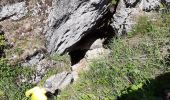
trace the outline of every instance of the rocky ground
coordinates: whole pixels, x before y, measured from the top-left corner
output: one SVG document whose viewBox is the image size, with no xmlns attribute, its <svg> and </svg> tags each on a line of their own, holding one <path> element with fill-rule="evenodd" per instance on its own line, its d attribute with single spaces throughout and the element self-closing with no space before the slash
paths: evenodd
<svg viewBox="0 0 170 100">
<path fill-rule="evenodd" d="M 5 51 L 6 57 L 11 65 L 15 65 L 19 63 L 23 67 L 29 67 L 34 68 L 35 72 L 31 80 L 25 80 L 30 83 L 35 84 L 41 83 L 40 81 L 44 78 L 50 69 L 58 69 L 67 66 L 66 71 L 61 71 L 50 76 L 44 82 L 44 87 L 53 94 L 57 90 L 62 89 L 72 82 L 78 78 L 78 73 L 82 71 L 83 69 L 88 70 L 88 65 L 92 59 L 103 57 L 104 55 L 108 55 L 111 51 L 105 48 L 105 46 L 108 42 L 110 38 L 115 37 L 126 35 L 131 32 L 137 21 L 140 16 L 144 16 L 146 15 L 151 17 L 161 12 L 165 6 L 169 7 L 170 1 L 168 0 L 126 0 L 114 1 L 114 5 L 110 0 L 90 0 L 88 1 L 72 0 L 9 0 L 0 0 L 0 26 L 0 30 L 4 32 L 7 44 L 7 48 Z M 51 58 L 56 55 L 62 55 L 67 54 L 71 56 L 66 58 L 71 60 L 66 62 L 63 60 L 59 60 L 57 61 Z M 140 39 L 135 40 L 133 39 L 127 42 L 134 42 L 130 44 L 141 42 Z M 25 81 L 24 78 L 21 78 L 20 82 Z"/>
</svg>

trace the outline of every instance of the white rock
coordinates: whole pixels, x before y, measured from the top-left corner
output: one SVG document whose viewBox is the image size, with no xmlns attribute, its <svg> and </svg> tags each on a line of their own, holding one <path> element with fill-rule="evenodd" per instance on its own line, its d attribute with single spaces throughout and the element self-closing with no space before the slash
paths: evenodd
<svg viewBox="0 0 170 100">
<path fill-rule="evenodd" d="M 25 15 L 27 12 L 26 3 L 24 2 L 20 2 L 22 3 L 16 3 L 11 5 L 7 5 L 3 7 L 2 8 L 0 12 L 0 20 L 3 20 L 5 18 L 9 18 L 13 20 L 18 20 L 25 16 Z"/>
<path fill-rule="evenodd" d="M 120 0 L 120 1 L 116 10 L 116 12 L 113 16 L 113 21 L 111 25 L 113 28 L 117 36 L 119 36 L 123 34 L 126 34 L 131 31 L 133 27 L 136 23 L 136 20 L 135 19 L 142 15 L 145 12 L 151 11 L 156 9 L 158 8 L 160 4 L 160 0 Z"/>
<path fill-rule="evenodd" d="M 67 72 L 63 72 L 58 74 L 57 74 L 50 77 L 46 80 L 44 84 L 44 89 L 45 87 L 46 91 L 53 93 L 55 93 L 55 91 L 59 89 L 59 90 L 63 89 L 68 85 L 70 84 L 73 79 L 73 75 Z"/>
<path fill-rule="evenodd" d="M 103 16 L 107 14 L 109 10 L 108 11 L 109 0 L 86 0 L 82 1 L 78 0 L 59 0 L 61 1 L 54 2 L 53 5 L 53 9 L 51 13 L 49 15 L 47 25 L 45 29 L 46 31 L 45 30 L 47 41 L 48 41 L 46 45 L 48 50 L 48 52 L 53 53 L 63 54 L 64 53 L 67 51 L 71 51 L 71 46 L 72 46 L 78 42 L 86 35 L 92 30 L 96 29 L 100 21 L 103 17 Z M 100 9 L 97 8 L 100 7 Z"/>
</svg>

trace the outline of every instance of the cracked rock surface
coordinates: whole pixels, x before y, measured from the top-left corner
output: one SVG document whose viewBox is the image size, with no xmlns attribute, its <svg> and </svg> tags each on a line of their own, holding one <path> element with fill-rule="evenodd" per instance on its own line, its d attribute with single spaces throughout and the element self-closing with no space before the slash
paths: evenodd
<svg viewBox="0 0 170 100">
<path fill-rule="evenodd" d="M 47 42 L 46 45 L 48 52 L 52 53 L 50 54 L 57 52 L 58 54 L 62 54 L 67 51 L 69 51 L 70 47 L 76 43 L 89 33 L 92 30 L 97 28 L 97 26 L 102 19 L 104 15 L 106 15 L 108 12 L 109 0 L 87 0 L 89 1 L 83 0 L 58 0 L 53 3 L 53 9 L 48 18 L 48 22 L 47 24 L 45 33 L 46 33 Z"/>
<path fill-rule="evenodd" d="M 151 11 L 155 10 L 159 8 L 160 2 L 159 0 L 120 0 L 118 5 L 116 9 L 116 13 L 113 16 L 113 20 L 112 24 L 111 24 L 115 32 L 118 36 L 120 36 L 124 34 L 126 34 L 132 30 L 132 28 L 136 22 L 137 17 L 138 17 L 144 13 L 145 12 Z"/>
<path fill-rule="evenodd" d="M 25 0 L 29 1 L 27 5 L 23 0 L 3 0 L 4 2 L 13 1 L 13 3 L 0 5 L 0 21 L 2 25 L 6 35 L 9 43 L 15 48 L 19 48 L 20 52 L 12 55 L 11 59 L 14 63 L 19 60 L 23 60 L 22 65 L 25 67 L 29 67 L 35 68 L 36 72 L 30 77 L 33 79 L 28 82 L 36 84 L 40 82 L 42 78 L 46 75 L 49 69 L 56 68 L 61 68 L 67 65 L 61 61 L 55 61 L 47 58 L 46 54 L 50 55 L 50 56 L 56 53 L 61 54 L 68 52 L 79 52 L 72 57 L 77 59 L 81 51 L 86 52 L 79 61 L 71 66 L 72 72 L 66 71 L 56 73 L 50 77 L 45 81 L 44 86 L 49 92 L 54 93 L 58 90 L 62 89 L 72 82 L 73 78 L 75 81 L 78 77 L 78 72 L 84 69 L 88 69 L 88 64 L 90 60 L 102 57 L 106 55 L 109 55 L 110 51 L 102 47 L 104 40 L 108 38 L 107 36 L 110 31 L 108 33 L 108 26 L 112 25 L 111 30 L 111 35 L 115 34 L 119 36 L 126 34 L 132 30 L 132 28 L 136 22 L 137 17 L 139 17 L 145 13 L 158 9 L 160 4 L 160 0 L 119 0 L 118 5 L 114 6 L 110 12 L 110 0 L 37 0 Z M 166 5 L 170 5 L 170 0 L 162 0 Z M 46 49 L 41 52 L 41 48 Z M 46 47 L 43 45 L 46 44 Z M 112 19 L 112 21 L 109 20 Z"/>
<path fill-rule="evenodd" d="M 21 3 L 17 3 L 10 5 L 0 6 L 0 21 L 3 20 L 7 19 L 18 20 L 25 16 L 26 12 L 27 14 L 26 2 L 19 2 Z"/>
<path fill-rule="evenodd" d="M 71 83 L 73 79 L 73 75 L 71 73 L 67 72 L 61 72 L 63 73 L 59 73 L 50 77 L 46 80 L 44 84 L 44 88 L 49 92 L 54 94 L 56 91 L 56 90 L 60 90 L 64 88 Z"/>
</svg>

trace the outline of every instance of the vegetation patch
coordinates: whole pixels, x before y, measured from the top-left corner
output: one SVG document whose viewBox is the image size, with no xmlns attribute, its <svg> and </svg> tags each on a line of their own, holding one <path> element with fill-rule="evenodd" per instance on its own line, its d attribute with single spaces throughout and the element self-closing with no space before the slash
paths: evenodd
<svg viewBox="0 0 170 100">
<path fill-rule="evenodd" d="M 17 66 L 11 66 L 9 65 L 7 60 L 3 58 L 1 58 L 0 61 L 0 81 L 1 79 L 0 84 L 0 99 L 3 100 L 23 100 L 25 96 L 24 94 L 26 90 L 27 89 L 31 87 L 32 85 L 26 82 L 20 83 L 18 78 L 21 74 L 24 75 L 24 78 L 28 79 L 30 78 L 32 74 L 32 70 L 28 68 L 24 68 L 19 65 Z"/>
<path fill-rule="evenodd" d="M 23 75 L 23 77 L 29 79 L 31 76 L 33 71 L 32 70 L 28 68 L 24 68 L 19 65 L 21 64 L 18 64 L 14 66 L 10 65 L 7 59 L 8 58 L 3 58 L 5 57 L 5 53 L 4 53 L 6 45 L 7 46 L 4 35 L 2 33 L 0 36 L 0 49 L 1 53 L 0 55 L 4 55 L 2 56 L 0 56 L 0 100 L 21 100 L 21 99 L 23 100 L 25 96 L 24 95 L 25 90 L 30 87 L 32 86 L 30 84 L 25 82 L 21 83 L 18 82 L 21 81 L 17 78 L 21 75 Z"/>
<path fill-rule="evenodd" d="M 162 15 L 158 16 L 158 19 L 154 21 L 149 20 L 147 17 L 141 17 L 137 25 L 131 33 L 129 33 L 129 36 L 125 38 L 113 39 L 109 47 L 112 51 L 110 55 L 104 59 L 94 61 L 90 66 L 90 70 L 87 72 L 83 72 L 80 74 L 80 78 L 78 82 L 70 86 L 64 91 L 60 95 L 57 100 L 68 100 L 72 99 L 77 100 L 112 100 L 116 99 L 125 100 L 153 100 L 162 96 L 163 91 L 158 91 L 170 83 L 169 78 L 162 78 L 162 76 L 168 76 L 166 74 L 170 72 L 169 68 L 170 65 L 165 62 L 169 62 L 169 60 L 165 59 L 165 55 L 169 55 L 168 50 L 170 47 L 170 33 L 169 28 L 170 23 L 168 19 L 170 19 L 170 14 Z M 162 49 L 166 47 L 168 49 Z"/>
<path fill-rule="evenodd" d="M 111 3 L 113 4 L 115 4 L 119 1 L 117 0 L 112 0 Z"/>
<path fill-rule="evenodd" d="M 57 63 L 56 66 L 48 70 L 44 77 L 43 77 L 41 81 L 38 85 L 39 86 L 43 86 L 45 82 L 49 77 L 58 73 L 60 73 L 64 71 L 66 71 L 70 72 L 71 71 L 70 66 L 70 60 L 68 55 L 65 55 L 61 56 L 57 54 L 54 55 L 48 58 L 51 60 L 55 61 Z"/>
<path fill-rule="evenodd" d="M 0 56 L 1 58 L 4 54 L 4 50 L 6 45 L 4 34 L 3 31 L 0 31 Z"/>
</svg>

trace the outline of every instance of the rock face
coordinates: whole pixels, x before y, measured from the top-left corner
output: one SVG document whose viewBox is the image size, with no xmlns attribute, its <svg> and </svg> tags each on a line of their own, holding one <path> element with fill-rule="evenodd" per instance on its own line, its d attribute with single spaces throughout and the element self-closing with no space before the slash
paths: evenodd
<svg viewBox="0 0 170 100">
<path fill-rule="evenodd" d="M 27 12 L 26 3 L 25 2 L 21 2 L 19 3 L 18 3 L 10 5 L 0 6 L 0 21 L 3 20 L 7 19 L 18 20 L 23 17 L 24 17 Z"/>
<path fill-rule="evenodd" d="M 74 45 L 79 42 L 82 38 L 86 37 L 88 34 L 92 34 L 91 32 L 96 29 L 100 27 L 102 24 L 100 23 L 106 16 L 109 12 L 109 0 L 90 0 L 86 1 L 72 0 L 64 0 L 60 1 L 54 1 L 53 4 L 52 9 L 53 9 L 50 14 L 47 21 L 48 22 L 44 32 L 46 33 L 47 43 L 46 42 L 47 51 L 51 53 L 52 54 L 57 52 L 58 54 L 62 54 L 66 52 L 69 52 L 74 50 Z M 160 1 L 161 0 L 119 0 L 116 10 L 115 14 L 113 16 L 113 20 L 111 25 L 114 30 L 114 33 L 118 35 L 119 36 L 123 34 L 127 34 L 132 28 L 136 21 L 136 18 L 142 14 L 144 12 L 148 12 L 150 11 L 159 9 Z"/>
<path fill-rule="evenodd" d="M 48 52 L 53 53 L 58 52 L 56 53 L 61 54 L 67 51 L 70 51 L 71 46 L 78 42 L 79 41 L 85 36 L 91 32 L 89 31 L 91 31 L 99 27 L 101 25 L 99 25 L 101 21 L 108 12 L 109 0 L 64 0 L 58 0 L 53 2 L 53 9 L 48 18 L 48 24 L 45 31 L 47 40 L 47 44 L 46 45 Z"/>
<path fill-rule="evenodd" d="M 115 34 L 117 34 L 119 36 L 123 34 L 127 34 L 127 32 L 131 31 L 131 30 L 134 25 L 136 21 L 136 18 L 140 16 L 142 13 L 158 9 L 160 4 L 160 0 L 120 0 L 118 5 L 116 9 L 116 13 L 113 16 L 113 23 L 111 24 L 115 32 Z"/>
<path fill-rule="evenodd" d="M 37 51 L 33 54 L 27 57 L 25 62 L 21 64 L 23 65 L 22 66 L 26 67 L 35 66 L 34 72 L 33 75 L 32 75 L 30 80 L 25 80 L 28 81 L 29 81 L 29 83 L 35 84 L 39 83 L 48 71 L 53 68 L 55 69 L 59 68 L 63 68 L 63 67 L 67 66 L 67 64 L 61 61 L 57 61 L 50 59 L 45 56 L 47 56 L 46 51 L 41 50 L 41 51 L 39 50 Z"/>
</svg>

